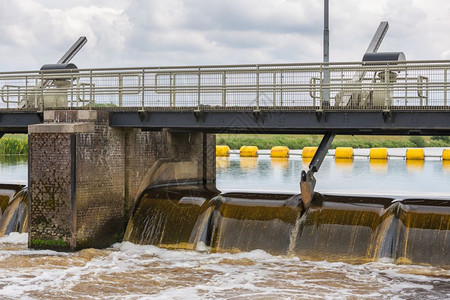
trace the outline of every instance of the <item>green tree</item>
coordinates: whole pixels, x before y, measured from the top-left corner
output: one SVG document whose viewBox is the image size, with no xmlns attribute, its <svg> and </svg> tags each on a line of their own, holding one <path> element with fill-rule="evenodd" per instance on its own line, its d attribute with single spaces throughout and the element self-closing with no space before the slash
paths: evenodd
<svg viewBox="0 0 450 300">
<path fill-rule="evenodd" d="M 425 140 L 422 136 L 411 136 L 410 138 L 409 136 L 409 141 L 413 144 L 418 147 L 425 147 L 427 146 L 427 142 Z"/>
</svg>

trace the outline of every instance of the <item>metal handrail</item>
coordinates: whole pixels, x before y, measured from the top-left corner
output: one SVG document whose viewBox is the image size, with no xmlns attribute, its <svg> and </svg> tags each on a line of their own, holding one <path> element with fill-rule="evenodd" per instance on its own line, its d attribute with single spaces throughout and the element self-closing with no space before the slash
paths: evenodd
<svg viewBox="0 0 450 300">
<path fill-rule="evenodd" d="M 5 72 L 0 73 L 0 98 L 7 108 L 14 108 L 24 99 L 30 102 L 27 109 L 38 109 L 38 104 L 42 105 L 42 109 L 52 108 L 53 103 L 61 102 L 71 107 L 110 103 L 120 107 L 139 106 L 143 108 L 160 107 L 176 108 L 181 107 L 191 107 L 198 110 L 205 106 L 216 108 L 251 107 L 276 107 L 291 108 L 320 106 L 324 90 L 330 91 L 330 103 L 327 109 L 341 109 L 345 108 L 358 109 L 378 108 L 383 103 L 384 108 L 400 106 L 447 109 L 446 94 L 449 84 L 447 80 L 447 71 L 450 67 L 450 61 L 404 61 L 368 63 L 356 62 L 327 63 L 326 69 L 330 74 L 330 83 L 323 83 L 323 63 L 303 64 L 280 64 L 170 67 L 99 69 L 79 69 L 62 73 L 53 73 L 45 71 Z M 353 80 L 354 74 L 362 72 L 367 75 L 359 81 Z M 169 76 L 161 83 L 160 76 Z M 50 81 L 52 85 L 46 86 L 41 83 Z M 26 99 L 33 98 L 31 102 Z"/>
</svg>

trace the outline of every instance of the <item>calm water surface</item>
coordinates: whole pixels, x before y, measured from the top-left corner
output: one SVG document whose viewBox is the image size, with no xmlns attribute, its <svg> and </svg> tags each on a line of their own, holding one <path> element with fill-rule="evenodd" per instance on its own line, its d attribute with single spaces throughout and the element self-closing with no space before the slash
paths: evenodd
<svg viewBox="0 0 450 300">
<path fill-rule="evenodd" d="M 115 244 L 110 249 L 100 250 L 88 249 L 74 253 L 59 253 L 51 251 L 35 251 L 26 249 L 27 234 L 12 234 L 0 239 L 0 299 L 80 298 L 131 299 L 281 299 L 450 299 L 450 269 L 430 266 L 398 265 L 382 262 L 355 265 L 340 263 L 302 261 L 295 257 L 273 256 L 261 250 L 235 254 L 168 250 L 150 246 L 143 246 L 126 243 Z M 367 158 L 357 157 L 352 161 L 336 161 L 331 157 L 327 157 L 317 177 L 317 191 L 330 192 L 377 194 L 418 194 L 425 197 L 450 195 L 450 165 L 431 157 L 424 162 L 406 163 L 402 158 L 392 158 L 386 163 L 370 163 Z M 233 190 L 280 191 L 299 192 L 298 183 L 300 172 L 304 166 L 300 156 L 293 155 L 290 159 L 270 159 L 266 154 L 256 159 L 244 159 L 232 154 L 231 158 L 217 159 L 217 185 L 220 190 Z M 0 182 L 27 182 L 27 158 L 10 158 L 0 160 Z M 426 150 L 433 154 L 439 150 Z"/>
</svg>

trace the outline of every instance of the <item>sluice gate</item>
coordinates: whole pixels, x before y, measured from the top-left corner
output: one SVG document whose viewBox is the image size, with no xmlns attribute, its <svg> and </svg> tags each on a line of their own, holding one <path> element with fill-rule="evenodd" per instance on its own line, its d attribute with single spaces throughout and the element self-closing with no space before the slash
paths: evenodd
<svg viewBox="0 0 450 300">
<path fill-rule="evenodd" d="M 293 194 L 229 193 L 222 194 L 213 187 L 184 185 L 186 186 L 157 187 L 148 189 L 142 194 L 133 211 L 123 240 L 139 244 L 149 244 L 165 248 L 220 252 L 237 252 L 261 249 L 275 255 L 297 256 L 302 259 L 315 260 L 343 261 L 353 263 L 384 261 L 403 264 L 427 264 L 448 266 L 450 262 L 450 242 L 447 237 L 450 231 L 450 199 L 423 199 L 333 195 L 315 194 L 313 203 L 307 211 L 303 206 L 300 195 Z"/>
<path fill-rule="evenodd" d="M 21 233 L 28 232 L 28 189 L 22 185 L 12 184 L 0 184 L 0 237 L 1 237 L 12 232 L 17 232 Z"/>
</svg>

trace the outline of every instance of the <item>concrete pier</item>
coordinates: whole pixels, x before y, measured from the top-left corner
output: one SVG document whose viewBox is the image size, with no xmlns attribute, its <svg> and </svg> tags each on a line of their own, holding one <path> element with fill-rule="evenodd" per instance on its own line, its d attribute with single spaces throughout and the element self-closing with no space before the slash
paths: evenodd
<svg viewBox="0 0 450 300">
<path fill-rule="evenodd" d="M 45 111 L 43 124 L 29 126 L 29 185 L 30 189 L 29 214 L 29 247 L 62 250 L 74 250 L 91 247 L 105 247 L 122 239 L 129 211 L 140 194 L 148 185 L 165 183 L 176 184 L 185 181 L 201 183 L 210 183 L 215 181 L 215 136 L 210 134 L 172 132 L 166 129 L 156 132 L 143 131 L 139 129 L 123 129 L 109 127 L 109 114 L 103 111 L 73 110 Z"/>
</svg>

